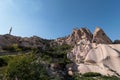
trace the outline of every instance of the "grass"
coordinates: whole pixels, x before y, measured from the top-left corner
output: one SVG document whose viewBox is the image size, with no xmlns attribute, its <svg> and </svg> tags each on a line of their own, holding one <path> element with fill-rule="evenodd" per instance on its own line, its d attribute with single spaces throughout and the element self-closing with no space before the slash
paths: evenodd
<svg viewBox="0 0 120 80">
<path fill-rule="evenodd" d="M 116 77 L 112 77 L 104 76 L 98 76 L 96 77 L 80 77 L 72 79 L 70 80 L 120 80 L 120 78 Z"/>
<path fill-rule="evenodd" d="M 104 76 L 99 73 L 91 72 L 87 72 L 89 73 L 81 74 L 77 74 L 77 73 L 70 79 L 73 80 L 120 80 L 120 78 L 115 76 Z"/>
<path fill-rule="evenodd" d="M 6 66 L 2 67 L 0 67 L 0 79 L 2 79 L 4 75 L 5 74 L 3 74 L 6 69 Z"/>
</svg>

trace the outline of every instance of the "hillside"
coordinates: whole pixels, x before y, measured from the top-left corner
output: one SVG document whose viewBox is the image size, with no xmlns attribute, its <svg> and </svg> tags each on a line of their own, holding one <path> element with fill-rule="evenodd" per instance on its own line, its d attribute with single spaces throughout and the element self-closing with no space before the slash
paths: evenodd
<svg viewBox="0 0 120 80">
<path fill-rule="evenodd" d="M 11 34 L 0 35 L 0 52 L 1 58 L 0 56 L 1 64 L 0 63 L 2 69 L 6 70 L 2 72 L 2 70 L 1 70 L 0 77 L 5 77 L 9 78 L 6 80 L 14 80 L 16 77 L 21 80 L 31 80 L 34 78 L 38 80 L 63 80 L 68 80 L 70 79 L 75 80 L 79 80 L 83 78 L 87 79 L 88 76 L 90 76 L 91 80 L 95 79 L 95 80 L 100 79 L 104 80 L 105 77 L 109 78 L 106 80 L 108 80 L 113 77 L 111 76 L 117 76 L 112 78 L 115 78 L 120 77 L 120 70 L 119 72 L 120 67 L 119 63 L 120 63 L 120 48 L 119 40 L 112 41 L 101 28 L 97 27 L 93 34 L 89 29 L 85 28 L 77 29 L 78 28 L 73 29 L 72 33 L 66 37 L 50 40 L 44 39 L 36 36 L 30 37 L 21 37 L 10 35 Z M 22 74 L 27 74 L 26 76 L 24 75 L 24 79 Z M 37 66 L 33 66 L 32 64 L 33 63 Z M 37 71 L 38 68 L 41 71 Z M 31 78 L 27 78 L 31 76 L 33 77 Z M 5 75 L 1 74 L 5 73 Z M 96 79 L 94 78 L 95 75 Z M 34 76 L 38 75 L 37 76 L 37 77 Z M 30 71 L 29 69 L 30 66 Z M 44 76 L 39 76 L 42 75 Z"/>
</svg>

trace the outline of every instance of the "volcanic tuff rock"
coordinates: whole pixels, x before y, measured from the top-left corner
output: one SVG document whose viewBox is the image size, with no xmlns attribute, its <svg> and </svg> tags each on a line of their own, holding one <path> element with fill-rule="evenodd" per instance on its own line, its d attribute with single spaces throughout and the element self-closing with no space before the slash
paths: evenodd
<svg viewBox="0 0 120 80">
<path fill-rule="evenodd" d="M 68 36 L 63 38 L 60 38 L 56 39 L 56 41 L 57 43 L 62 45 L 63 44 L 75 45 L 78 41 L 82 40 L 82 38 L 85 38 L 89 40 L 90 41 L 92 41 L 92 34 L 89 29 L 85 28 L 77 29 L 79 28 L 74 28 L 72 32 L 73 33 Z"/>
<path fill-rule="evenodd" d="M 96 28 L 93 35 L 93 42 L 98 43 L 108 44 L 112 44 L 112 41 L 110 39 L 101 28 L 97 27 Z"/>
<path fill-rule="evenodd" d="M 68 60 L 69 58 L 72 62 L 73 60 L 74 66 L 73 64 L 68 66 L 67 64 L 67 69 L 72 68 L 73 72 L 74 72 L 78 71 L 76 72 L 81 73 L 83 74 L 87 72 L 95 72 L 103 74 L 101 75 L 112 76 L 119 76 L 120 78 L 120 70 L 119 72 L 120 68 L 120 44 L 112 44 L 112 42 L 107 36 L 104 32 L 103 30 L 98 27 L 97 27 L 94 32 L 92 42 L 89 40 L 85 38 L 82 39 L 77 42 L 77 44 L 76 44 L 71 52 L 67 54 Z M 113 43 L 119 43 L 119 40 L 117 40 Z"/>
<path fill-rule="evenodd" d="M 102 29 L 101 30 L 98 26 L 95 30 L 96 31 L 92 34 L 89 29 L 85 28 L 78 29 L 78 28 L 73 29 L 73 32 L 69 36 L 61 38 L 59 38 L 55 40 L 49 40 L 43 39 L 39 37 L 35 36 L 28 38 L 29 37 L 24 37 L 24 38 L 11 35 L 8 34 L 4 35 L 0 35 L 0 50 L 5 47 L 8 46 L 10 46 L 14 44 L 18 44 L 18 46 L 30 48 L 41 48 L 43 49 L 48 46 L 48 47 L 52 46 L 56 46 L 58 43 L 58 45 L 67 44 L 74 46 L 74 47 L 71 52 L 67 54 L 67 58 L 74 62 L 71 64 L 67 64 L 66 67 L 68 70 L 68 74 L 70 75 L 74 75 L 74 72 L 84 73 L 89 72 L 96 72 L 100 73 L 104 75 L 109 75 L 120 76 L 120 44 L 112 44 L 112 42 Z M 118 41 L 114 42 L 115 43 L 119 43 L 119 39 Z"/>
<path fill-rule="evenodd" d="M 69 36 L 61 38 L 56 39 L 56 41 L 54 41 L 61 45 L 63 44 L 67 44 L 75 46 L 74 45 L 78 43 L 76 42 L 78 42 L 84 38 L 90 41 L 90 42 L 99 43 L 107 44 L 111 44 L 112 42 L 110 39 L 101 28 L 97 27 L 92 35 L 92 33 L 91 33 L 89 29 L 85 28 L 81 28 L 79 29 L 77 28 L 73 29 L 72 34 L 69 35 Z"/>
<path fill-rule="evenodd" d="M 91 42 L 99 43 L 103 43 L 108 44 L 113 42 L 106 36 L 106 35 L 102 29 L 98 28 L 97 27 L 93 35 L 92 33 L 91 33 L 89 29 L 85 28 L 77 29 L 79 28 L 74 28 L 72 32 L 73 33 L 66 37 L 60 38 L 59 38 L 55 40 L 51 40 L 43 39 L 39 37 L 35 36 L 29 38 L 27 37 L 22 38 L 22 37 L 15 36 L 7 34 L 5 35 L 0 35 L 0 49 L 4 48 L 2 47 L 10 46 L 14 44 L 17 44 L 22 47 L 33 48 L 45 48 L 46 45 L 53 46 L 58 45 L 56 44 L 60 45 L 64 44 L 68 44 L 73 46 L 77 44 L 80 40 L 85 39 Z"/>
<path fill-rule="evenodd" d="M 73 48 L 74 49 L 70 52 L 72 53 L 67 54 L 67 57 L 75 63 L 73 64 L 77 64 L 72 66 L 72 67 L 75 73 L 76 70 L 79 73 L 83 73 L 81 74 L 88 72 L 95 72 L 103 74 L 101 75 L 114 76 L 112 75 L 116 76 L 120 76 L 120 44 L 102 44 L 91 43 L 87 44 L 79 44 Z M 71 66 L 67 67 L 69 68 L 70 67 L 71 69 Z M 76 68 L 76 69 L 74 68 L 75 66 Z"/>
</svg>

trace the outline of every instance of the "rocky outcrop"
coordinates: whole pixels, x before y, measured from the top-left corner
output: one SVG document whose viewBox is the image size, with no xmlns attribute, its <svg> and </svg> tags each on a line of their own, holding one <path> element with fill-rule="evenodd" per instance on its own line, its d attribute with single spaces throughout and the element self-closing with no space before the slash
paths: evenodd
<svg viewBox="0 0 120 80">
<path fill-rule="evenodd" d="M 120 66 L 120 45 L 118 44 L 103 44 L 89 43 L 89 41 L 84 42 L 86 43 L 82 43 L 84 41 L 82 41 L 81 44 L 76 45 L 78 46 L 75 46 L 71 52 L 72 53 L 67 54 L 67 57 L 75 63 L 73 64 L 76 64 L 76 70 L 72 69 L 75 71 L 73 72 L 77 71 L 79 73 L 83 73 L 81 74 L 88 72 L 95 72 L 103 74 L 101 75 L 112 76 L 120 76 L 120 70 L 119 72 Z M 75 65 L 73 66 L 75 67 Z M 71 66 L 70 67 L 71 69 Z"/>
<path fill-rule="evenodd" d="M 25 47 L 35 48 L 42 47 L 46 44 L 44 42 L 43 44 L 43 39 L 40 38 L 36 36 L 35 36 L 28 38 L 29 37 L 21 38 L 19 41 L 19 45 Z"/>
<path fill-rule="evenodd" d="M 97 27 L 92 35 L 92 33 L 91 33 L 89 29 L 85 28 L 81 28 L 79 29 L 77 28 L 73 29 L 72 34 L 69 35 L 69 36 L 61 38 L 56 39 L 55 42 L 56 42 L 61 45 L 64 44 L 66 44 L 73 45 L 73 46 L 77 44 L 77 42 L 78 42 L 84 38 L 90 41 L 90 42 L 97 43 L 108 44 L 112 44 L 112 41 L 105 33 L 101 28 Z"/>
<path fill-rule="evenodd" d="M 64 40 L 67 41 L 67 39 L 69 43 L 69 40 L 71 44 L 73 44 L 72 41 L 75 42 L 76 40 L 76 44 L 71 52 L 67 54 L 67 58 L 71 60 L 72 62 L 73 60 L 73 63 L 66 66 L 68 70 L 68 74 L 71 71 L 73 72 L 71 73 L 77 72 L 83 74 L 87 72 L 95 72 L 103 74 L 101 75 L 112 76 L 119 76 L 120 78 L 120 70 L 119 72 L 120 66 L 120 47 L 119 40 L 114 41 L 115 45 L 114 43 L 113 45 L 111 40 L 105 33 L 101 28 L 97 27 L 94 32 L 93 34 L 88 34 L 90 31 L 87 33 L 87 29 L 84 30 L 84 28 L 80 29 L 73 30 L 73 33 L 67 38 Z M 83 31 L 83 35 L 82 33 Z M 70 71 L 69 70 L 70 68 Z"/>
<path fill-rule="evenodd" d="M 66 40 L 67 43 L 70 44 L 75 44 L 81 40 L 83 39 L 81 38 L 85 38 L 89 40 L 90 42 L 92 39 L 92 33 L 86 28 L 83 28 L 79 29 L 74 29 L 72 33 Z"/>
<path fill-rule="evenodd" d="M 93 34 L 93 42 L 96 43 L 108 44 L 112 44 L 112 41 L 111 40 L 105 33 L 101 28 L 97 27 L 96 28 Z"/>
<path fill-rule="evenodd" d="M 42 38 L 35 36 L 27 38 L 29 37 L 20 37 L 7 34 L 5 35 L 0 35 L 0 49 L 3 50 L 1 49 L 9 46 L 13 46 L 11 45 L 16 44 L 21 47 L 26 48 L 39 48 L 43 49 L 47 46 L 50 46 L 54 44 L 50 44 L 54 42 L 51 40 L 42 39 Z"/>
<path fill-rule="evenodd" d="M 100 43 L 107 44 L 111 44 L 112 42 L 107 36 L 102 29 L 101 29 L 97 27 L 93 35 L 92 33 L 91 33 L 89 29 L 85 28 L 79 28 L 81 29 L 75 28 L 73 29 L 72 34 L 69 35 L 69 36 L 61 38 L 59 38 L 55 40 L 51 40 L 43 39 L 39 37 L 35 36 L 29 38 L 27 37 L 22 38 L 22 37 L 15 36 L 8 34 L 4 35 L 0 35 L 0 48 L 7 46 L 14 45 L 12 44 L 17 44 L 22 47 L 35 48 L 43 47 L 41 48 L 43 48 L 47 45 L 54 46 L 58 44 L 58 45 L 67 44 L 74 46 L 80 41 L 83 39 L 85 39 L 89 41 L 89 42 Z"/>
<path fill-rule="evenodd" d="M 74 28 L 72 32 L 73 33 L 68 36 L 63 38 L 60 38 L 56 39 L 56 42 L 61 45 L 64 44 L 74 45 L 81 40 L 83 39 L 81 38 L 85 38 L 88 39 L 91 43 L 92 39 L 92 34 L 89 29 L 85 28 L 77 29 L 79 28 Z"/>
<path fill-rule="evenodd" d="M 120 76 L 120 43 L 119 45 L 120 41 L 118 40 L 117 39 L 114 43 L 116 44 L 112 44 L 112 42 L 110 39 L 101 28 L 97 27 L 92 35 L 89 29 L 85 28 L 78 29 L 78 28 L 73 29 L 72 34 L 66 37 L 55 39 L 57 40 L 49 40 L 41 38 L 36 36 L 30 37 L 29 38 L 27 37 L 22 38 L 22 37 L 15 36 L 8 34 L 4 35 L 0 35 L 0 50 L 1 50 L 5 47 L 10 46 L 14 44 L 18 44 L 18 46 L 25 48 L 37 48 L 45 50 L 46 47 L 50 48 L 52 46 L 60 45 L 64 44 L 68 44 L 74 46 L 73 50 L 69 53 L 67 54 L 67 58 L 74 62 L 71 64 L 67 64 L 66 67 L 68 72 L 67 72 L 70 76 L 74 75 L 74 72 L 83 73 L 81 74 L 88 72 L 97 72 L 102 74 L 103 75 L 109 75 Z M 48 72 L 50 72 L 50 74 L 56 75 L 57 73 L 65 75 L 64 74 L 66 73 L 62 73 L 60 69 L 60 65 L 56 64 L 51 64 L 48 69 Z M 56 72 L 57 71 L 59 72 Z"/>
<path fill-rule="evenodd" d="M 19 43 L 18 42 L 21 37 L 17 37 L 7 34 L 5 35 L 0 35 L 0 47 L 9 46 L 13 44 Z"/>
</svg>

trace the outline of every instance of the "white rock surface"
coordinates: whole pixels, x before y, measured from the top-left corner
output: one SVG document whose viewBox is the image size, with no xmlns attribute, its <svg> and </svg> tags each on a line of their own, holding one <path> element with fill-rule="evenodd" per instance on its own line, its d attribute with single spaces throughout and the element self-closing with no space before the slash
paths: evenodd
<svg viewBox="0 0 120 80">
<path fill-rule="evenodd" d="M 120 76 L 120 44 L 100 44 L 91 43 L 87 44 L 83 44 L 83 46 L 82 44 L 75 46 L 73 50 L 72 50 L 70 54 L 67 55 L 69 59 L 70 59 L 75 63 L 77 64 L 77 71 L 80 73 L 93 72 L 97 72 L 102 74 L 103 75 L 108 75 L 112 76 L 112 75 L 116 76 Z M 83 48 L 82 50 L 80 46 L 82 46 L 82 48 Z"/>
</svg>

